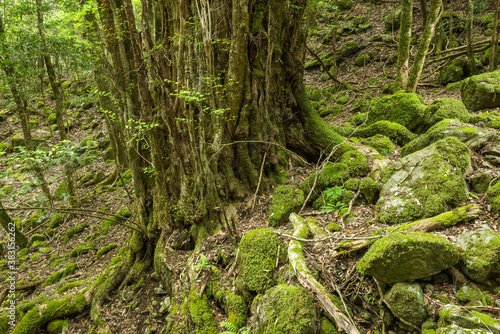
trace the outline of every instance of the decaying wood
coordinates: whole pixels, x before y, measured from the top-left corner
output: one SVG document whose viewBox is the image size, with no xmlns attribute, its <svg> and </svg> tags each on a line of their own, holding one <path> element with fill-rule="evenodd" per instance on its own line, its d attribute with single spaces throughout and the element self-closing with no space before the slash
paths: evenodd
<svg viewBox="0 0 500 334">
<path fill-rule="evenodd" d="M 479 205 L 471 204 L 432 217 L 406 224 L 403 224 L 396 227 L 386 229 L 386 231 L 392 232 L 396 229 L 400 231 L 425 232 L 429 232 L 447 228 L 461 223 L 470 221 L 478 217 L 481 212 Z M 332 257 L 337 257 L 341 255 L 364 249 L 371 245 L 375 240 L 365 239 L 367 240 L 356 240 L 352 242 L 345 243 L 341 243 L 336 246 Z M 380 235 L 383 230 L 379 230 L 373 233 L 375 235 Z"/>
<path fill-rule="evenodd" d="M 303 245 L 302 242 L 295 240 L 291 240 L 288 249 L 288 256 L 294 270 L 301 285 L 314 294 L 319 300 L 324 308 L 334 319 L 338 327 L 339 331 L 344 331 L 347 333 L 360 333 L 354 325 L 350 323 L 349 319 L 334 305 L 325 288 L 315 279 L 307 266 L 302 249 Z M 309 230 L 303 219 L 294 213 L 290 214 L 290 220 L 294 227 L 294 236 L 298 238 L 307 236 Z"/>
<path fill-rule="evenodd" d="M 19 286 L 17 286 L 15 287 L 15 291 L 28 290 L 32 288 L 34 288 L 42 283 L 42 281 L 36 281 L 38 282 L 34 282 Z M 7 287 L 0 292 L 0 303 L 1 305 L 3 301 L 7 295 L 9 291 L 9 290 Z"/>
</svg>

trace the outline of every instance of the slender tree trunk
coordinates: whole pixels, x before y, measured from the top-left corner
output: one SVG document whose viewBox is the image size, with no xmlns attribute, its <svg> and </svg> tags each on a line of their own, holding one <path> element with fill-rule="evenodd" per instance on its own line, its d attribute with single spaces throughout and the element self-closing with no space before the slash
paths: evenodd
<svg viewBox="0 0 500 334">
<path fill-rule="evenodd" d="M 496 0 L 494 22 L 493 30 L 492 41 L 490 52 L 490 56 L 489 69 L 490 72 L 495 70 L 496 68 L 498 59 L 497 58 L 499 37 L 498 28 L 498 23 L 500 12 L 500 0 Z"/>
<path fill-rule="evenodd" d="M 428 13 L 427 11 L 426 0 L 420 0 L 420 2 L 422 13 L 423 18 L 422 23 L 423 27 L 424 25 L 424 28 L 427 22 Z"/>
<path fill-rule="evenodd" d="M 402 19 L 399 35 L 398 53 L 396 74 L 394 91 L 401 89 L 406 86 L 408 80 L 409 60 L 410 50 L 411 34 L 413 6 L 413 0 L 402 0 L 402 14 L 401 21 Z"/>
<path fill-rule="evenodd" d="M 471 75 L 475 75 L 478 74 L 478 70 L 476 66 L 474 55 L 473 44 L 473 40 L 472 36 L 473 30 L 474 8 L 474 0 L 468 0 L 468 8 L 466 26 L 467 49 L 467 53 L 469 69 Z"/>
<path fill-rule="evenodd" d="M 441 15 L 442 9 L 442 0 L 431 0 L 431 4 L 428 19 L 423 34 L 422 39 L 419 45 L 417 53 L 414 62 L 410 71 L 409 76 L 408 83 L 406 89 L 409 92 L 415 92 L 423 67 L 429 48 L 430 43 L 435 32 L 436 26 L 439 19 Z"/>
<path fill-rule="evenodd" d="M 28 244 L 28 240 L 22 232 L 18 230 L 17 226 L 10 216 L 5 210 L 1 201 L 0 202 L 0 224 L 4 229 L 9 239 L 13 235 L 15 244 L 21 249 L 25 248 Z"/>
<path fill-rule="evenodd" d="M 56 115 L 56 120 L 58 127 L 59 136 L 61 141 L 67 140 L 66 126 L 65 126 L 63 113 L 64 109 L 62 94 L 59 83 L 57 82 L 55 73 L 50 56 L 47 50 L 47 44 L 44 27 L 42 7 L 42 3 L 41 0 L 36 0 L 39 33 L 41 40 L 44 61 L 47 73 L 53 93 L 55 97 L 56 109 L 55 107 Z M 66 192 L 67 192 L 69 201 L 71 207 L 79 207 L 79 201 L 77 195 L 75 183 L 73 177 L 73 168 L 65 164 L 64 169 Z"/>
</svg>

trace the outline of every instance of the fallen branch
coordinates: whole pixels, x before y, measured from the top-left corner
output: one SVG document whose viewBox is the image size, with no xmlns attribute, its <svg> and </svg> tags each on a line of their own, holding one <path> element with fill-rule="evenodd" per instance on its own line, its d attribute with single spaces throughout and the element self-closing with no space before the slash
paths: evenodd
<svg viewBox="0 0 500 334">
<path fill-rule="evenodd" d="M 400 225 L 397 227 L 393 227 L 376 231 L 371 236 L 376 236 L 382 234 L 384 231 L 389 232 L 393 232 L 396 230 L 402 231 L 423 232 L 429 232 L 447 228 L 461 223 L 470 221 L 478 217 L 481 212 L 479 205 L 471 204 L 438 215 L 433 217 L 424 219 L 410 223 Z M 353 241 L 344 241 L 338 244 L 335 248 L 332 257 L 336 257 L 343 255 L 369 247 L 374 241 L 369 239 L 363 240 L 358 240 Z"/>
<path fill-rule="evenodd" d="M 34 288 L 44 282 L 40 281 L 37 281 L 35 282 L 29 283 L 24 285 L 18 286 L 15 287 L 15 291 L 28 290 L 32 288 Z M 8 293 L 10 289 L 8 288 L 4 288 L 0 293 L 0 306 L 3 302 L 3 301 L 8 294 Z"/>
<path fill-rule="evenodd" d="M 339 226 L 340 224 L 343 228 L 344 221 L 344 218 L 350 214 L 352 210 L 352 207 L 355 201 L 358 197 L 360 193 L 360 190 L 358 190 L 355 194 L 354 196 L 349 203 L 348 210 L 344 215 L 343 214 L 339 221 Z"/>
<path fill-rule="evenodd" d="M 332 75 L 320 57 L 308 47 L 307 48 L 308 52 L 316 58 L 321 65 L 322 69 L 323 67 L 324 72 L 326 72 L 332 80 L 338 83 L 342 83 Z"/>
<path fill-rule="evenodd" d="M 288 249 L 288 257 L 293 268 L 301 285 L 314 294 L 319 300 L 323 306 L 323 307 L 334 319 L 338 327 L 338 331 L 344 331 L 347 333 L 352 333 L 359 334 L 358 330 L 349 320 L 333 303 L 326 290 L 313 276 L 307 266 L 302 250 L 303 244 L 300 242 L 295 240 L 291 240 Z M 309 232 L 309 229 L 302 218 L 294 213 L 290 214 L 290 221 L 292 222 L 294 229 L 294 236 L 300 238 L 306 237 Z"/>
</svg>

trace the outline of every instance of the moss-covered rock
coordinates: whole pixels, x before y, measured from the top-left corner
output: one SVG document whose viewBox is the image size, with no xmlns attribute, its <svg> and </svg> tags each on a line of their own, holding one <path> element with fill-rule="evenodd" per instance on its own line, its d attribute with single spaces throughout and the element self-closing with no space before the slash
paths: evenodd
<svg viewBox="0 0 500 334">
<path fill-rule="evenodd" d="M 340 225 L 336 224 L 338 223 L 331 222 L 327 224 L 327 229 L 332 232 L 340 231 L 341 229 Z"/>
<path fill-rule="evenodd" d="M 361 180 L 352 178 L 352 179 L 347 180 L 344 185 L 344 188 L 347 190 L 354 191 L 354 192 L 358 190 L 359 188 L 360 181 Z"/>
<path fill-rule="evenodd" d="M 63 269 L 49 276 L 44 282 L 44 286 L 45 286 L 51 285 L 58 282 L 63 278 L 74 273 L 78 268 L 78 265 L 74 263 L 70 263 Z"/>
<path fill-rule="evenodd" d="M 491 174 L 487 172 L 483 172 L 475 175 L 472 177 L 470 183 L 473 190 L 478 193 L 486 193 L 489 187 L 490 181 L 492 180 L 492 176 Z"/>
<path fill-rule="evenodd" d="M 354 115 L 349 119 L 349 123 L 350 123 L 353 125 L 358 126 L 365 122 L 367 118 L 367 114 L 366 112 L 364 113 L 358 113 Z"/>
<path fill-rule="evenodd" d="M 56 113 L 51 113 L 47 118 L 47 125 L 52 125 L 57 123 L 57 117 Z"/>
<path fill-rule="evenodd" d="M 466 58 L 458 58 L 450 63 L 449 65 L 441 69 L 438 75 L 438 79 L 437 80 L 438 84 L 445 85 L 449 83 L 453 83 L 462 80 L 465 74 L 464 67 L 468 66 Z"/>
<path fill-rule="evenodd" d="M 402 125 L 412 132 L 420 132 L 425 127 L 426 121 L 428 118 L 428 111 L 420 94 L 399 92 L 392 95 L 385 96 L 379 99 L 370 112 L 366 124 L 370 125 L 376 122 L 385 120 L 400 124 Z"/>
<path fill-rule="evenodd" d="M 462 286 L 457 292 L 456 295 L 456 299 L 459 304 L 463 305 L 468 304 L 472 302 L 481 302 L 483 298 L 483 294 L 479 291 L 475 289 L 465 285 L 466 286 Z"/>
<path fill-rule="evenodd" d="M 342 11 L 346 11 L 350 10 L 353 6 L 353 4 L 352 0 L 336 0 L 332 2 L 334 3 L 333 4 L 338 7 L 338 9 Z"/>
<path fill-rule="evenodd" d="M 340 334 L 340 332 L 338 332 L 337 327 L 330 322 L 327 317 L 322 317 L 321 320 L 321 322 L 319 330 L 319 334 Z"/>
<path fill-rule="evenodd" d="M 128 218 L 132 216 L 132 212 L 128 207 L 124 207 L 119 209 L 118 209 L 115 214 L 118 216 L 124 217 Z"/>
<path fill-rule="evenodd" d="M 407 128 L 400 124 L 388 121 L 378 121 L 370 125 L 360 129 L 355 133 L 356 136 L 363 137 L 370 137 L 374 136 L 378 134 L 384 135 L 388 137 L 395 143 L 401 146 L 405 145 L 416 137 L 416 135 L 409 131 Z"/>
<path fill-rule="evenodd" d="M 393 167 L 393 173 L 382 188 L 379 201 L 377 203 L 377 221 L 392 224 L 410 222 L 422 218 L 431 217 L 454 208 L 467 199 L 465 176 L 470 167 L 470 156 L 469 149 L 455 137 L 448 137 L 412 154 L 406 156 L 397 161 Z"/>
<path fill-rule="evenodd" d="M 489 111 L 491 112 L 487 112 L 474 115 L 470 117 L 470 123 L 474 124 L 480 127 L 488 127 L 496 129 L 500 129 L 500 113 L 497 111 Z"/>
<path fill-rule="evenodd" d="M 81 183 L 85 183 L 89 182 L 93 180 L 94 176 L 92 173 L 87 173 L 81 177 L 80 180 Z"/>
<path fill-rule="evenodd" d="M 99 258 L 103 256 L 118 246 L 116 243 L 105 246 L 106 247 L 101 248 L 96 254 L 96 257 Z"/>
<path fill-rule="evenodd" d="M 74 248 L 69 254 L 70 257 L 76 257 L 87 253 L 94 249 L 95 247 L 94 243 L 89 243 L 91 244 L 83 245 L 79 246 Z"/>
<path fill-rule="evenodd" d="M 45 237 L 43 235 L 37 234 L 36 233 L 31 236 L 30 243 L 32 243 L 36 241 L 44 241 L 45 239 Z"/>
<path fill-rule="evenodd" d="M 344 153 L 340 159 L 340 163 L 347 165 L 349 170 L 349 174 L 353 177 L 366 176 L 370 170 L 368 159 L 361 152 L 357 150 L 353 150 Z"/>
<path fill-rule="evenodd" d="M 441 237 L 432 235 L 427 233 L 413 232 L 407 232 L 405 233 L 393 233 L 375 241 L 368 251 L 357 264 L 357 269 L 360 273 L 373 276 L 380 281 L 389 284 L 427 277 L 435 274 L 458 263 L 460 257 L 458 249 L 452 244 Z"/>
<path fill-rule="evenodd" d="M 384 32 L 389 33 L 390 33 L 399 29 L 401 23 L 402 15 L 402 7 L 398 6 L 395 10 L 388 14 L 384 19 Z"/>
<path fill-rule="evenodd" d="M 362 67 L 368 64 L 370 61 L 371 60 L 369 55 L 362 55 L 358 57 L 357 57 L 355 61 L 355 66 Z"/>
<path fill-rule="evenodd" d="M 473 76 L 463 80 L 460 89 L 462 100 L 467 109 L 473 111 L 498 107 L 500 106 L 500 70 L 489 72 Z"/>
<path fill-rule="evenodd" d="M 481 59 L 481 64 L 485 66 L 488 66 L 490 62 L 491 52 L 491 47 L 487 49 L 486 49 L 484 54 L 482 58 Z M 500 50 L 497 49 L 497 59 L 499 59 L 500 57 Z"/>
<path fill-rule="evenodd" d="M 447 333 L 493 333 L 497 334 L 500 333 L 500 321 L 497 320 L 483 313 L 473 310 L 465 309 L 459 306 L 448 304 L 443 307 L 440 311 L 438 324 L 439 328 L 436 333 L 444 334 Z"/>
<path fill-rule="evenodd" d="M 429 127 L 445 119 L 454 119 L 464 123 L 468 123 L 470 118 L 468 111 L 464 104 L 460 101 L 455 99 L 449 98 L 439 98 L 434 100 L 431 104 L 427 106 L 427 112 L 428 117 L 426 122 Z"/>
<path fill-rule="evenodd" d="M 333 164 L 330 164 L 325 167 L 318 176 L 314 190 L 314 192 L 311 196 L 308 203 L 309 204 L 313 203 L 321 194 L 325 190 L 332 187 L 337 186 L 342 186 L 349 178 L 349 167 L 344 163 L 337 163 Z M 316 177 L 316 173 L 314 172 L 307 177 L 299 186 L 299 187 L 303 192 L 306 197 L 308 195 L 314 183 Z"/>
<path fill-rule="evenodd" d="M 462 259 L 461 268 L 468 277 L 477 282 L 483 283 L 493 274 L 500 274 L 500 233 L 493 231 L 476 231 L 478 232 L 461 233 L 457 239 L 457 246 L 463 249 L 465 252 L 461 254 Z"/>
<path fill-rule="evenodd" d="M 500 214 L 500 182 L 499 182 L 494 185 L 488 189 L 487 194 L 487 200 L 490 205 L 491 205 L 493 210 Z"/>
<path fill-rule="evenodd" d="M 64 218 L 66 217 L 66 214 L 62 213 L 58 213 L 54 215 L 53 215 L 50 221 L 49 226 L 49 227 L 54 229 L 58 227 L 64 222 Z"/>
<path fill-rule="evenodd" d="M 305 199 L 303 191 L 292 185 L 281 185 L 274 190 L 271 205 L 269 211 L 269 217 L 268 221 L 271 226 L 276 227 L 281 225 L 287 222 L 289 216 L 292 212 L 296 212 L 303 204 Z"/>
<path fill-rule="evenodd" d="M 50 238 L 54 237 L 57 231 L 55 229 L 51 228 L 48 228 L 44 230 L 43 234 L 49 237 Z"/>
<path fill-rule="evenodd" d="M 337 62 L 340 63 L 344 58 L 348 58 L 357 53 L 361 50 L 361 49 L 358 43 L 354 41 L 349 41 L 340 45 L 340 46 L 337 50 Z"/>
<path fill-rule="evenodd" d="M 359 188 L 360 192 L 364 197 L 368 203 L 374 203 L 378 198 L 379 193 L 381 188 L 381 185 L 370 177 L 367 177 L 362 180 L 360 185 Z"/>
<path fill-rule="evenodd" d="M 389 156 L 390 155 L 394 152 L 396 147 L 395 146 L 389 138 L 383 135 L 379 134 L 376 135 L 368 138 L 366 138 L 361 140 L 361 143 L 373 147 L 376 151 L 385 156 Z"/>
<path fill-rule="evenodd" d="M 93 179 L 93 184 L 96 185 L 103 181 L 106 177 L 106 176 L 103 171 L 98 171 L 95 175 Z"/>
<path fill-rule="evenodd" d="M 186 302 L 189 313 L 190 318 L 194 325 L 194 332 L 202 334 L 215 334 L 219 333 L 215 319 L 214 315 L 212 314 L 210 306 L 207 296 L 204 294 L 199 298 L 199 288 L 193 288 L 189 294 L 188 300 Z"/>
<path fill-rule="evenodd" d="M 495 136 L 495 132 L 468 124 L 462 123 L 456 120 L 449 119 L 445 119 L 436 124 L 427 131 L 427 133 L 418 138 L 415 139 L 403 147 L 401 151 L 401 156 L 403 157 L 422 149 L 439 140 L 450 137 L 455 137 L 472 149 L 475 149 L 482 146 L 487 142 L 492 140 Z"/>
<path fill-rule="evenodd" d="M 63 332 L 68 325 L 69 324 L 69 320 L 56 319 L 48 323 L 46 330 L 48 334 L 59 334 L 63 333 Z"/>
<path fill-rule="evenodd" d="M 424 302 L 424 297 L 423 292 L 419 284 L 401 283 L 395 283 L 392 287 L 384 296 L 385 301 L 394 315 L 398 318 L 406 321 L 417 327 L 420 327 L 428 317 Z"/>
<path fill-rule="evenodd" d="M 252 333 L 261 334 L 287 333 L 292 334 L 312 334 L 316 333 L 316 315 L 315 308 L 310 295 L 306 290 L 301 287 L 283 285 L 279 285 L 266 291 L 265 295 L 258 295 L 254 300 L 251 307 L 252 315 Z"/>
<path fill-rule="evenodd" d="M 239 244 L 239 255 L 238 262 L 240 270 L 239 275 L 245 289 L 258 293 L 262 293 L 274 284 L 273 277 L 273 273 L 278 256 L 285 256 L 285 247 L 281 243 L 275 233 L 268 229 L 259 229 L 247 232 L 241 240 Z M 281 254 L 278 254 L 278 247 L 281 251 Z"/>
</svg>

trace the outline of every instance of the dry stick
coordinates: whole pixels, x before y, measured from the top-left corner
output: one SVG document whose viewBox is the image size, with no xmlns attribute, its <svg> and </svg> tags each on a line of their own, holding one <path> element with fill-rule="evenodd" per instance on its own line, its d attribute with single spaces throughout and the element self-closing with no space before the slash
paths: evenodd
<svg viewBox="0 0 500 334">
<path fill-rule="evenodd" d="M 37 281 L 35 282 L 29 283 L 24 285 L 18 286 L 15 287 L 15 291 L 27 290 L 33 288 L 34 288 L 44 282 L 40 281 Z M 10 289 L 8 288 L 4 288 L 0 293 L 0 303 L 1 305 L 3 301 L 7 295 Z"/>
<path fill-rule="evenodd" d="M 145 231 L 140 230 L 128 225 L 122 223 L 116 220 L 105 217 L 97 217 L 93 215 L 84 213 L 82 212 L 89 212 L 96 213 L 104 215 L 111 216 L 121 219 L 128 220 L 128 218 L 122 216 L 111 214 L 105 213 L 98 211 L 89 209 L 67 208 L 61 208 L 55 209 L 48 207 L 25 207 L 15 208 L 7 207 L 3 209 L 6 211 L 30 210 L 36 209 L 49 210 L 59 211 L 68 213 L 75 212 L 80 215 L 95 218 L 104 218 L 119 225 L 132 229 L 144 235 Z M 133 224 L 139 228 L 141 228 L 139 224 L 135 223 L 133 220 L 129 222 Z"/>
<path fill-rule="evenodd" d="M 453 58 L 467 53 L 467 48 L 468 47 L 464 46 L 463 47 L 459 47 L 440 52 L 438 55 L 439 57 L 430 59 L 425 65 L 424 68 L 436 62 L 438 62 L 449 58 Z M 490 47 L 490 40 L 486 40 L 484 41 L 478 42 L 473 45 L 474 51 L 475 53 L 483 51 L 489 47 Z"/>
<path fill-rule="evenodd" d="M 313 276 L 307 265 L 303 252 L 303 243 L 293 240 L 289 242 L 288 255 L 291 264 L 301 285 L 314 294 L 321 303 L 324 309 L 334 318 L 339 330 L 348 333 L 360 334 L 358 330 L 349 320 L 333 303 L 327 291 Z M 289 216 L 294 228 L 294 236 L 306 234 L 309 230 L 300 217 L 293 213 Z"/>
<path fill-rule="evenodd" d="M 255 193 L 254 194 L 252 201 L 253 203 L 251 212 L 253 212 L 253 211 L 255 207 L 257 195 L 259 190 L 262 178 L 265 161 L 267 154 L 267 150 L 264 154 L 260 170 L 259 178 Z"/>
<path fill-rule="evenodd" d="M 315 57 L 319 62 L 321 65 L 323 69 L 329 76 L 332 80 L 338 83 L 342 83 L 333 76 L 328 69 L 324 63 L 319 56 L 308 47 L 306 47 L 309 53 Z"/>
<path fill-rule="evenodd" d="M 343 225 L 343 221 L 346 216 L 350 214 L 353 206 L 353 204 L 359 195 L 360 194 L 360 190 L 358 190 L 351 201 L 349 203 L 348 211 L 343 215 L 339 221 L 341 226 L 344 227 Z"/>
</svg>

